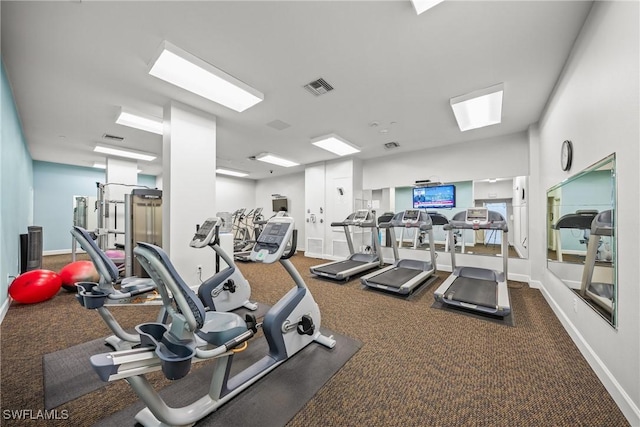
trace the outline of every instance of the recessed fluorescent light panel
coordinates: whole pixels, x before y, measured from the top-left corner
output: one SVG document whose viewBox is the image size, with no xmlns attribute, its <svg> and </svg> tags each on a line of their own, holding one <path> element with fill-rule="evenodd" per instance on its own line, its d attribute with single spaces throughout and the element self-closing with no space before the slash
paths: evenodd
<svg viewBox="0 0 640 427">
<path fill-rule="evenodd" d="M 361 151 L 359 148 L 342 138 L 334 134 L 324 136 L 312 139 L 312 144 L 318 147 L 331 152 L 339 156 L 343 156 L 356 153 Z"/>
<path fill-rule="evenodd" d="M 153 61 L 149 70 L 149 74 L 236 111 L 241 112 L 264 100 L 264 95 L 260 92 L 241 81 L 197 57 L 165 41 L 160 47 L 159 52 Z"/>
<path fill-rule="evenodd" d="M 298 166 L 299 164 L 295 162 L 285 159 L 270 153 L 262 153 L 256 156 L 256 160 L 262 161 L 284 167 Z"/>
<path fill-rule="evenodd" d="M 106 164 L 98 163 L 99 162 L 94 162 L 93 167 L 94 168 L 102 169 L 106 169 Z M 142 171 L 143 170 L 137 169 L 137 173 L 141 173 Z"/>
<path fill-rule="evenodd" d="M 450 103 L 457 121 L 459 127 L 461 131 L 465 131 L 501 123 L 502 105 L 504 86 L 502 83 L 494 86 L 457 97 L 451 98 Z"/>
<path fill-rule="evenodd" d="M 123 109 L 122 108 L 115 123 L 122 125 L 131 127 L 161 135 L 163 134 L 163 123 L 162 119 L 137 113 L 128 112 Z"/>
<path fill-rule="evenodd" d="M 411 0 L 417 14 L 419 15 L 429 9 L 443 2 L 445 0 Z"/>
<path fill-rule="evenodd" d="M 114 156 L 135 159 L 139 160 L 150 161 L 155 160 L 156 156 L 150 154 L 125 150 L 117 148 L 98 145 L 94 148 L 94 152 L 106 154 Z"/>
<path fill-rule="evenodd" d="M 227 175 L 237 177 L 242 177 L 249 176 L 247 172 L 238 171 L 224 168 L 217 168 L 216 171 L 217 174 Z"/>
</svg>

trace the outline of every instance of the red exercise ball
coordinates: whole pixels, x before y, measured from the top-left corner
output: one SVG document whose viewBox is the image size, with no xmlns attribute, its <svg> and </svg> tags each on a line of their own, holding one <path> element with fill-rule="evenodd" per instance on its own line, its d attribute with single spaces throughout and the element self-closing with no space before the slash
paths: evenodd
<svg viewBox="0 0 640 427">
<path fill-rule="evenodd" d="M 92 261 L 84 260 L 72 262 L 62 268 L 59 273 L 62 281 L 62 287 L 69 292 L 76 292 L 77 290 L 75 283 L 80 282 L 99 282 L 99 275 Z"/>
<path fill-rule="evenodd" d="M 56 295 L 60 289 L 62 284 L 62 279 L 56 272 L 48 270 L 32 270 L 22 274 L 13 280 L 8 290 L 10 295 L 15 301 L 26 304 L 38 303 L 49 299 Z"/>
</svg>

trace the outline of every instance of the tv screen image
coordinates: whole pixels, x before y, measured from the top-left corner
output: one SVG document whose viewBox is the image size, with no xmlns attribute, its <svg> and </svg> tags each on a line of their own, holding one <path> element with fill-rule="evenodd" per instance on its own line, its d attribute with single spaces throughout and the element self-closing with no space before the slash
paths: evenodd
<svg viewBox="0 0 640 427">
<path fill-rule="evenodd" d="M 440 186 L 418 187 L 413 187 L 413 209 L 419 209 L 452 208 L 456 206 L 455 199 L 455 185 L 438 185 Z"/>
<path fill-rule="evenodd" d="M 272 208 L 273 212 L 288 211 L 288 199 L 284 198 L 278 198 L 272 200 Z"/>
</svg>

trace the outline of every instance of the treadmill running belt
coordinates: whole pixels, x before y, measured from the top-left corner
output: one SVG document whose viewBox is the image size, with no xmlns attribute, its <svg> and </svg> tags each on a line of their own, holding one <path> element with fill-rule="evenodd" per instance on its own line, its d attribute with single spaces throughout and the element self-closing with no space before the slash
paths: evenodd
<svg viewBox="0 0 640 427">
<path fill-rule="evenodd" d="M 366 282 L 373 284 L 377 284 L 395 288 L 399 288 L 413 278 L 423 272 L 422 270 L 410 269 L 401 267 L 397 267 L 376 276 L 374 276 Z"/>
<path fill-rule="evenodd" d="M 324 273 L 337 275 L 337 274 L 362 265 L 366 263 L 362 261 L 346 260 L 327 265 L 323 267 L 317 268 L 313 267 L 313 270 Z"/>
<path fill-rule="evenodd" d="M 497 290 L 498 282 L 487 280 L 474 279 L 463 277 L 458 277 L 445 292 L 444 297 L 445 300 L 453 300 L 465 303 L 473 304 L 486 307 L 497 307 Z"/>
</svg>

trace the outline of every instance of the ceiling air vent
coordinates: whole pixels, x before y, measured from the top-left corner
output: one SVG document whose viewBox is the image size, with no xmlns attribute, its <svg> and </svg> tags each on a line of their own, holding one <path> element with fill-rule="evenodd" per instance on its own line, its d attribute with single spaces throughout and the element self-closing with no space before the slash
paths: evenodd
<svg viewBox="0 0 640 427">
<path fill-rule="evenodd" d="M 266 125 L 277 130 L 283 130 L 291 126 L 287 123 L 280 120 L 274 120 L 270 122 Z"/>
<path fill-rule="evenodd" d="M 304 84 L 304 88 L 314 95 L 319 96 L 333 90 L 334 88 L 322 78 L 320 78 L 305 85 Z"/>
<path fill-rule="evenodd" d="M 397 142 L 393 141 L 394 142 L 389 142 L 384 144 L 384 148 L 388 150 L 391 149 L 397 148 L 401 145 Z"/>
<path fill-rule="evenodd" d="M 105 133 L 102 137 L 103 139 L 116 142 L 121 142 L 126 138 L 118 136 Z"/>
</svg>

